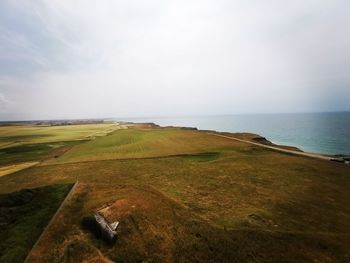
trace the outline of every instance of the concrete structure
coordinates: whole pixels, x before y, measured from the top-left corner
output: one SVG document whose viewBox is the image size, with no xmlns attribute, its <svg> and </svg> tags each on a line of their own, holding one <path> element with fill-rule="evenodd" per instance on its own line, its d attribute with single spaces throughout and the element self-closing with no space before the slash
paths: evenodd
<svg viewBox="0 0 350 263">
<path fill-rule="evenodd" d="M 111 242 L 115 241 L 117 236 L 117 232 L 116 231 L 119 224 L 119 222 L 117 221 L 110 223 L 112 222 L 108 222 L 108 221 L 101 213 L 97 212 L 94 215 L 96 222 L 98 225 L 101 231 L 102 236 L 108 241 Z"/>
</svg>

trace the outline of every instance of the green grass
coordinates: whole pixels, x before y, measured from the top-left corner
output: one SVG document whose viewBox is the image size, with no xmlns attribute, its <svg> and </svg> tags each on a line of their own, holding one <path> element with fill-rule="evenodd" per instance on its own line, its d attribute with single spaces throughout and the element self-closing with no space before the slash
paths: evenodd
<svg viewBox="0 0 350 263">
<path fill-rule="evenodd" d="M 53 135 L 49 134 L 25 134 L 21 135 L 14 135 L 4 136 L 0 137 L 0 142 L 4 143 L 9 142 L 15 143 L 18 142 L 29 141 L 37 139 L 42 139 L 46 137 L 50 137 Z"/>
<path fill-rule="evenodd" d="M 0 126 L 0 148 L 4 148 L 10 146 L 15 146 L 25 144 L 35 144 L 52 142 L 69 141 L 85 139 L 88 139 L 93 137 L 102 136 L 118 128 L 120 126 L 113 124 L 89 124 L 87 125 L 80 125 L 58 126 L 44 126 L 46 127 L 25 125 L 19 126 Z"/>
<path fill-rule="evenodd" d="M 53 126 L 42 127 L 38 126 L 30 126 L 26 125 L 20 126 L 0 126 L 0 165 L 12 164 L 13 163 L 33 161 L 39 161 L 60 155 L 71 147 L 87 140 L 91 140 L 98 137 L 103 136 L 121 127 L 113 124 L 90 124 L 88 125 Z"/>
<path fill-rule="evenodd" d="M 55 185 L 39 188 L 22 190 L 8 194 L 4 194 L 0 195 L 0 218 L 1 222 L 0 235 L 0 262 L 5 262 L 9 263 L 22 262 L 56 210 L 70 189 L 72 184 L 65 184 L 63 185 Z"/>
<path fill-rule="evenodd" d="M 69 141 L 67 142 L 57 142 L 49 143 L 31 144 L 27 144 L 4 148 L 0 149 L 0 165 L 3 165 L 13 163 L 33 161 L 38 161 L 50 157 L 55 157 L 56 152 L 58 156 L 61 149 L 62 151 L 64 147 L 67 149 L 82 142 L 80 141 Z"/>
<path fill-rule="evenodd" d="M 59 158 L 48 162 L 50 164 L 55 164 L 75 162 L 115 159 L 145 158 L 150 157 L 157 157 L 187 154 L 195 154 L 202 153 L 209 158 L 208 152 L 216 152 L 216 150 L 227 150 L 233 145 L 238 148 L 242 144 L 214 138 L 210 135 L 204 134 L 198 137 L 199 132 L 177 129 L 130 129 L 126 130 L 120 130 L 101 138 L 79 145 Z"/>
</svg>

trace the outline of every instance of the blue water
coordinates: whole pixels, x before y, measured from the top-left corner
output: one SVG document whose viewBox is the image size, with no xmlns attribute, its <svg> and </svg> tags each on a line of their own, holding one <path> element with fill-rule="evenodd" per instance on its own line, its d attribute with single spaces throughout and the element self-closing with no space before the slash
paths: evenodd
<svg viewBox="0 0 350 263">
<path fill-rule="evenodd" d="M 203 116 L 181 117 L 129 118 L 123 120 L 138 122 L 153 122 L 162 126 L 185 126 L 211 130 L 231 132 L 250 132 L 258 134 L 277 144 L 295 146 L 305 151 L 310 152 L 326 154 L 341 154 L 350 155 L 350 112 L 338 112 L 336 113 L 308 113 L 286 114 L 257 114 L 235 115 Z"/>
</svg>

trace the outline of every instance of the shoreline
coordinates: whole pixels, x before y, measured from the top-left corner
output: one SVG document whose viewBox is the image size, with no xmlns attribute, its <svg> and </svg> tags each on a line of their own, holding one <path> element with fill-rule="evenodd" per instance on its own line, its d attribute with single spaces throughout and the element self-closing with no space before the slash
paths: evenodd
<svg viewBox="0 0 350 263">
<path fill-rule="evenodd" d="M 203 115 L 189 116 L 161 117 L 163 118 L 153 117 L 131 118 L 118 119 L 133 122 L 154 122 L 163 126 L 167 126 L 171 125 L 178 126 L 188 126 L 197 127 L 202 130 L 214 130 L 222 132 L 244 132 L 248 131 L 256 134 L 260 134 L 276 144 L 295 146 L 307 152 L 338 157 L 339 156 L 350 156 L 350 141 L 347 136 L 350 132 L 350 113 L 334 112 L 336 113 L 325 113 L 275 114 L 252 114 L 248 115 L 242 114 L 230 114 L 210 116 Z"/>
<path fill-rule="evenodd" d="M 334 154 L 334 155 L 317 152 L 309 152 L 299 148 L 298 146 L 281 144 L 277 144 L 274 142 L 259 134 L 253 133 L 248 131 L 246 132 L 234 132 L 220 131 L 214 130 L 200 129 L 196 127 L 174 126 L 173 125 L 169 126 L 161 126 L 156 123 L 152 122 L 138 123 L 134 123 L 130 122 L 130 124 L 148 124 L 146 125 L 162 128 L 177 128 L 187 130 L 195 130 L 199 132 L 205 132 L 209 134 L 215 135 L 223 137 L 230 139 L 235 139 L 235 140 L 271 149 L 284 151 L 288 153 L 304 153 L 305 156 L 318 156 L 315 158 L 331 160 L 333 158 L 338 158 L 347 157 L 350 155 L 338 154 Z M 265 140 L 265 143 L 261 143 L 248 140 L 241 139 L 234 136 L 238 134 L 248 134 L 254 136 L 259 139 Z M 304 154 L 299 154 L 302 155 Z"/>
<path fill-rule="evenodd" d="M 223 132 L 212 130 L 202 130 L 195 127 L 173 126 L 161 126 L 153 122 L 147 122 L 145 123 L 129 123 L 132 124 L 137 124 L 146 125 L 147 127 L 160 128 L 177 128 L 187 130 L 194 130 L 200 132 L 204 132 L 212 135 L 242 142 L 273 150 L 293 155 L 306 157 L 329 161 L 332 161 L 349 165 L 350 163 L 350 158 L 346 155 L 339 155 L 341 154 L 334 155 L 330 155 L 319 153 L 307 152 L 302 150 L 297 147 L 288 145 L 279 145 L 272 142 L 268 140 L 264 137 L 258 134 L 246 132 L 242 133 L 227 132 Z M 251 140 L 237 138 L 234 136 L 238 134 L 248 134 L 255 137 L 251 139 L 259 139 L 263 143 L 255 142 Z"/>
</svg>

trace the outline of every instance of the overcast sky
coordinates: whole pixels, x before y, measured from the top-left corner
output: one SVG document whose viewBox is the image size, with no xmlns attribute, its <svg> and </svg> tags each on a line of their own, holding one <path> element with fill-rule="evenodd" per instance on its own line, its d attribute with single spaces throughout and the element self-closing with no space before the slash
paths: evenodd
<svg viewBox="0 0 350 263">
<path fill-rule="evenodd" d="M 178 0 L 174 1 L 154 0 L 116 1 L 96 0 L 0 0 L 0 120 L 71 118 L 165 116 L 247 113 L 302 112 L 350 110 L 350 0 L 345 0 L 211 0 Z"/>
</svg>

